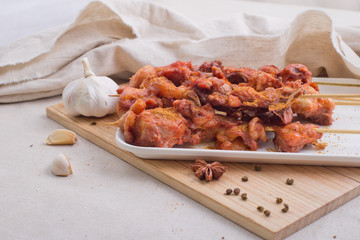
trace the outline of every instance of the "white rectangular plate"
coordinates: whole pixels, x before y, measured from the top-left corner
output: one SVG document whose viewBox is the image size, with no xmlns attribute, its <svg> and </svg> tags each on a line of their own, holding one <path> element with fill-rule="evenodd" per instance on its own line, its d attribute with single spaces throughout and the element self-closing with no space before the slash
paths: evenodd
<svg viewBox="0 0 360 240">
<path fill-rule="evenodd" d="M 140 147 L 129 144 L 124 141 L 122 133 L 118 130 L 116 134 L 116 141 L 119 147 L 141 158 L 148 159 L 187 160 L 193 160 L 197 158 L 214 161 L 241 162 L 279 164 L 292 164 L 315 165 L 340 166 L 345 166 L 360 167 L 360 134 L 329 134 L 325 133 L 321 141 L 329 144 L 323 151 L 315 150 L 312 146 L 308 146 L 297 153 L 290 153 L 274 152 L 267 150 L 275 148 L 271 140 L 264 144 L 260 144 L 258 151 L 240 151 L 224 150 L 206 149 L 206 145 L 188 146 L 179 146 L 172 148 Z M 331 128 L 336 129 L 360 129 L 360 106 L 348 106 L 336 105 L 333 117 L 335 120 Z M 356 87 L 340 87 L 319 85 L 321 93 L 347 93 L 356 94 L 360 93 L 360 88 Z M 313 78 L 317 81 L 329 81 L 340 82 L 359 83 L 359 80 L 345 79 L 327 79 Z"/>
</svg>

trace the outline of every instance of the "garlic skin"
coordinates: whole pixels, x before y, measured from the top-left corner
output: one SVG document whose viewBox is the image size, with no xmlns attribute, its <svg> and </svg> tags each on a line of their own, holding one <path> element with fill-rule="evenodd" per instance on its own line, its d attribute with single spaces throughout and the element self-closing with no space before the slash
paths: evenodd
<svg viewBox="0 0 360 240">
<path fill-rule="evenodd" d="M 91 116 L 96 117 L 102 117 L 108 114 L 116 112 L 117 104 L 117 98 L 109 97 L 109 95 L 117 94 L 118 85 L 111 79 L 107 77 L 103 76 L 96 76 L 90 68 L 89 62 L 87 58 L 83 58 L 82 62 L 84 69 L 84 77 L 80 79 L 70 82 L 64 89 L 62 95 L 62 99 L 65 109 L 69 114 L 73 116 L 77 116 L 81 115 L 89 117 Z"/>
<path fill-rule="evenodd" d="M 54 158 L 52 162 L 51 169 L 54 175 L 59 176 L 67 176 L 71 174 L 73 174 L 73 172 L 69 159 L 62 153 L 60 153 Z"/>
</svg>

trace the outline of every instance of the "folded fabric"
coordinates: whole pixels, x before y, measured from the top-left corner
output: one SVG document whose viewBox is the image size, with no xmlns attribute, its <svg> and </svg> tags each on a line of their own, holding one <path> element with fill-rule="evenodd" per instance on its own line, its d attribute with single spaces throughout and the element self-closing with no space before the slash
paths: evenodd
<svg viewBox="0 0 360 240">
<path fill-rule="evenodd" d="M 360 78 L 360 59 L 335 31 L 330 18 L 324 12 L 312 10 L 306 11 L 297 16 L 291 23 L 279 19 L 242 13 L 237 16 L 212 19 L 201 23 L 195 22 L 176 12 L 153 2 L 124 0 L 118 1 L 110 0 L 105 2 L 94 1 L 83 10 L 72 24 L 55 28 L 20 40 L 0 49 L 0 102 L 18 102 L 61 94 L 64 87 L 70 82 L 81 77 L 83 73 L 81 59 L 87 57 L 95 73 L 112 77 L 116 79 L 127 78 L 142 66 L 148 64 L 156 66 L 166 65 L 178 60 L 191 61 L 196 65 L 205 61 L 220 60 L 226 65 L 256 68 L 266 64 L 272 64 L 281 68 L 291 63 L 302 63 L 309 67 L 314 76 L 325 73 L 330 77 L 347 77 Z"/>
</svg>

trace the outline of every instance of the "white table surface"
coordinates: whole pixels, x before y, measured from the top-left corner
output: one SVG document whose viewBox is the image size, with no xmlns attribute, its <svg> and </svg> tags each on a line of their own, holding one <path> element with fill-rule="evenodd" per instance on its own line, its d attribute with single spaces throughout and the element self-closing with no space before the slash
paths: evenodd
<svg viewBox="0 0 360 240">
<path fill-rule="evenodd" d="M 45 108 L 61 101 L 61 97 L 50 98 L 20 103 L 0 105 L 0 240 L 21 239 L 153 239 L 195 239 L 199 240 L 218 239 L 259 239 L 260 238 L 150 176 L 79 136 L 79 142 L 73 146 L 46 146 L 44 142 L 49 133 L 55 129 L 64 127 L 46 117 Z M 54 26 L 71 22 L 79 11 L 89 0 L 36 0 L 28 1 L 24 0 L 10 1 L 1 0 L 0 20 L 0 46 L 30 34 Z M 351 240 L 360 239 L 360 197 L 358 197 L 287 238 L 289 240 L 318 239 L 323 240 L 334 239 Z M 60 152 L 67 154 L 70 158 L 75 173 L 67 178 L 55 177 L 50 170 L 51 159 Z M 168 2 L 167 4 L 181 9 L 179 2 Z"/>
</svg>

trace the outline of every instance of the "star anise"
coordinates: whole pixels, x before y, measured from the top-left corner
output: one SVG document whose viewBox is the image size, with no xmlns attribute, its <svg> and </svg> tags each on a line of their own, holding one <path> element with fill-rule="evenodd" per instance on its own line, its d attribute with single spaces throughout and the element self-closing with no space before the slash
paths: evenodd
<svg viewBox="0 0 360 240">
<path fill-rule="evenodd" d="M 218 162 L 217 161 L 210 164 L 206 163 L 204 160 L 200 159 L 196 159 L 194 164 L 190 164 L 191 169 L 195 172 L 195 174 L 200 180 L 204 179 L 208 182 L 214 179 L 216 179 L 220 178 L 227 169 L 227 167 L 223 165 Z"/>
</svg>

